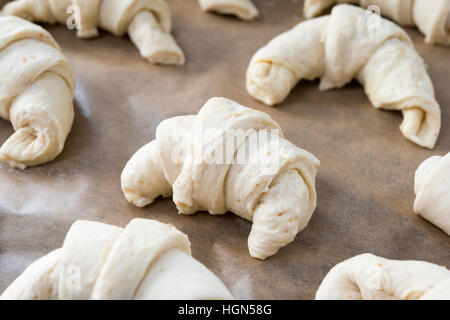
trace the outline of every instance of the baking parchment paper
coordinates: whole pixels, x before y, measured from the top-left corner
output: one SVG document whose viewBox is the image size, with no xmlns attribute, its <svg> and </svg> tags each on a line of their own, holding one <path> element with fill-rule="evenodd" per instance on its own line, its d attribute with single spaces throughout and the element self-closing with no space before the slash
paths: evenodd
<svg viewBox="0 0 450 320">
<path fill-rule="evenodd" d="M 154 219 L 173 224 L 188 235 L 192 243 L 193 255 L 221 278 L 237 299 L 312 299 L 322 279 L 333 265 L 352 256 L 367 252 L 393 259 L 414 259 L 427 261 L 450 267 L 450 239 L 445 233 L 413 213 L 413 182 L 415 169 L 428 156 L 450 152 L 450 48 L 426 45 L 423 37 L 416 29 L 406 29 L 428 66 L 442 110 L 442 129 L 436 148 L 428 150 L 415 145 L 404 138 L 398 128 L 402 117 L 400 113 L 376 110 L 371 106 L 361 86 L 355 82 L 339 90 L 319 92 L 317 82 L 302 81 L 279 107 L 268 107 L 252 99 L 245 90 L 245 73 L 251 56 L 270 39 L 302 21 L 302 1 L 284 0 L 255 0 L 262 16 L 255 22 L 243 22 L 233 18 L 202 12 L 196 0 L 168 0 L 172 10 L 174 25 L 174 35 L 186 54 L 187 64 L 181 67 L 167 67 L 151 65 L 141 58 L 137 50 L 127 37 L 118 38 L 103 32 L 98 39 L 78 40 L 75 33 L 62 26 L 45 26 L 60 44 L 75 69 L 77 80 L 75 101 L 76 119 L 62 154 L 54 162 L 20 171 L 0 164 L 0 293 L 34 260 L 61 246 L 71 224 L 78 219 L 94 220 L 122 226 L 137 217 Z M 280 124 L 288 140 L 316 155 L 321 161 L 317 180 L 318 206 L 308 227 L 294 241 L 265 262 L 249 257 L 247 246 L 251 223 L 232 214 L 217 216 L 201 213 L 190 216 L 179 216 L 171 199 L 160 199 L 143 210 L 127 203 L 120 189 L 120 174 L 125 164 L 135 151 L 154 138 L 157 125 L 168 117 L 197 113 L 207 99 L 214 96 L 228 97 L 242 104 L 268 113 Z M 0 142 L 4 141 L 13 132 L 9 122 L 0 120 Z"/>
</svg>

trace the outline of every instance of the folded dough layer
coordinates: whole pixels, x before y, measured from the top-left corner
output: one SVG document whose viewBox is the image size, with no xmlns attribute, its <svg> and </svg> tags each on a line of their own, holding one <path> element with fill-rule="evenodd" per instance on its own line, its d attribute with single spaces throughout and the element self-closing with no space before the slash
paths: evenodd
<svg viewBox="0 0 450 320">
<path fill-rule="evenodd" d="M 333 8 L 331 15 L 305 21 L 288 31 L 271 40 L 267 45 L 257 51 L 251 60 L 247 71 L 246 86 L 251 96 L 269 105 L 273 105 L 282 102 L 297 83 L 302 79 L 311 80 L 321 77 L 319 90 L 325 90 L 342 87 L 355 78 L 363 85 L 370 101 L 377 108 L 403 111 L 404 120 L 400 128 L 406 138 L 424 147 L 433 148 L 438 138 L 441 123 L 439 106 L 435 99 L 433 86 L 426 70 L 425 64 L 414 48 L 407 34 L 400 28 L 390 21 L 380 18 L 376 29 L 372 29 L 367 19 L 366 12 L 360 8 L 348 5 L 338 5 Z"/>
<path fill-rule="evenodd" d="M 0 17 L 0 75 L 1 79 L 0 94 L 0 117 L 12 122 L 15 133 L 0 147 L 0 161 L 4 161 L 13 167 L 24 169 L 28 166 L 39 165 L 50 161 L 57 157 L 63 149 L 65 141 L 71 129 L 74 117 L 73 99 L 75 84 L 75 78 L 71 65 L 61 52 L 59 47 L 49 33 L 40 27 L 17 17 Z"/>
<path fill-rule="evenodd" d="M 311 154 L 295 146 L 283 138 L 278 124 L 266 114 L 240 105 L 233 101 L 223 98 L 211 98 L 196 116 L 182 116 L 165 120 L 157 128 L 156 139 L 140 149 L 129 161 L 122 172 L 121 181 L 122 189 L 127 200 L 138 206 L 144 206 L 152 202 L 159 196 L 169 196 L 173 190 L 173 199 L 180 213 L 189 214 L 204 210 L 212 214 L 223 214 L 230 211 L 254 223 L 248 242 L 250 254 L 254 257 L 264 259 L 274 254 L 283 246 L 293 241 L 297 233 L 306 227 L 316 206 L 315 175 L 320 162 Z"/>
<path fill-rule="evenodd" d="M 16 0 L 5 5 L 1 14 L 18 16 L 31 21 L 51 23 L 71 24 L 75 22 L 78 29 L 77 35 L 81 38 L 90 38 L 98 36 L 98 27 L 120 37 L 128 33 L 133 42 L 138 48 L 142 57 L 153 63 L 172 65 L 184 64 L 185 59 L 183 53 L 173 38 L 170 33 L 172 25 L 170 9 L 167 3 L 163 0 Z"/>
<path fill-rule="evenodd" d="M 1 294 L 0 299 L 116 299 L 229 299 L 233 298 L 222 282 L 202 264 L 191 257 L 190 244 L 187 236 L 172 226 L 152 220 L 134 219 L 123 229 L 115 226 L 89 221 L 78 221 L 73 224 L 67 235 L 62 248 L 56 250 L 33 263 Z"/>
<path fill-rule="evenodd" d="M 252 20 L 258 17 L 259 14 L 257 9 L 254 5 L 251 0 L 199 0 L 199 3 L 202 9 L 206 11 L 216 12 L 222 14 L 233 15 L 243 20 Z"/>
<path fill-rule="evenodd" d="M 325 277 L 316 293 L 317 300 L 411 300 L 421 300 L 434 299 L 445 300 L 450 299 L 450 270 L 431 263 L 419 261 L 403 261 L 386 259 L 370 254 L 362 254 L 342 262 L 333 267 Z"/>
<path fill-rule="evenodd" d="M 416 26 L 426 36 L 425 40 L 427 43 L 434 44 L 450 45 L 450 0 L 435 0 L 431 1 L 427 0 L 305 0 L 303 12 L 306 18 L 311 18 L 317 16 L 330 7 L 337 3 L 352 3 L 369 9 L 378 7 L 380 14 L 387 17 L 404 26 Z"/>
<path fill-rule="evenodd" d="M 414 204 L 414 212 L 420 215 L 443 230 L 450 236 L 450 153 L 444 156 L 433 156 L 424 161 L 418 168 L 415 174 L 415 183 L 414 188 L 416 196 Z"/>
</svg>

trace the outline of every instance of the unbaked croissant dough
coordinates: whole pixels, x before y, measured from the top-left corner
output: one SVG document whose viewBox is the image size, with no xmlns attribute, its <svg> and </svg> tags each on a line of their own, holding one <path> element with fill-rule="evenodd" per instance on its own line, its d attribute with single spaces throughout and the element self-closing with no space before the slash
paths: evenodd
<svg viewBox="0 0 450 320">
<path fill-rule="evenodd" d="M 223 98 L 212 98 L 207 102 L 196 116 L 183 116 L 167 119 L 158 126 L 155 140 L 141 148 L 127 163 L 121 175 L 122 189 L 128 201 L 140 207 L 150 204 L 159 196 L 168 197 L 173 193 L 173 199 L 180 213 L 191 214 L 204 209 L 212 214 L 225 214 L 228 210 L 254 223 L 247 243 L 251 256 L 261 259 L 274 255 L 279 249 L 293 241 L 297 233 L 306 227 L 316 206 L 315 178 L 319 162 L 313 155 L 285 140 L 277 123 L 265 113 L 244 107 L 231 100 Z M 272 136 L 264 141 L 263 137 L 268 131 Z M 221 155 L 220 151 L 225 144 L 228 148 Z M 227 160 L 222 161 L 224 153 Z"/>
<path fill-rule="evenodd" d="M 424 147 L 433 148 L 438 138 L 441 123 L 440 108 L 435 99 L 433 85 L 426 71 L 425 64 L 414 48 L 407 34 L 395 24 L 385 19 L 379 18 L 379 26 L 374 30 L 367 22 L 366 12 L 361 8 L 349 5 L 338 5 L 333 8 L 331 15 L 305 21 L 290 30 L 276 37 L 255 53 L 248 67 L 246 85 L 251 96 L 269 105 L 273 105 L 282 102 L 297 83 L 302 79 L 311 80 L 321 77 L 320 90 L 341 88 L 355 78 L 363 85 L 370 101 L 377 108 L 402 111 L 404 118 L 400 129 L 406 138 Z"/>
<path fill-rule="evenodd" d="M 164 299 L 181 299 L 185 300 L 198 299 L 232 299 L 233 297 L 224 285 L 214 274 L 198 261 L 191 257 L 190 243 L 186 235 L 179 231 L 175 227 L 152 220 L 134 219 L 124 229 L 111 225 L 89 221 L 76 221 L 68 232 L 62 248 L 56 250 L 34 262 L 2 293 L 0 299 L 44 299 L 66 299 L 70 300 L 83 299 L 127 299 L 145 300 Z"/>
<path fill-rule="evenodd" d="M 66 139 L 71 129 L 74 117 L 73 101 L 75 84 L 75 77 L 71 65 L 63 55 L 58 45 L 49 33 L 42 28 L 27 21 L 16 17 L 0 17 L 0 117 L 12 122 L 15 133 L 0 147 L 0 160 L 16 168 L 24 169 L 28 166 L 39 165 L 50 161 L 59 155 L 63 148 Z"/>
<path fill-rule="evenodd" d="M 243 20 L 252 20 L 258 17 L 259 14 L 257 9 L 254 5 L 251 0 L 199 0 L 200 5 L 203 10 L 208 11 L 216 12 L 222 14 L 228 14 L 236 16 Z"/>
<path fill-rule="evenodd" d="M 424 161 L 419 167 L 415 174 L 415 184 L 414 186 L 416 197 L 414 204 L 414 211 L 443 230 L 450 236 L 450 153 L 444 156 L 433 156 Z"/>
<path fill-rule="evenodd" d="M 50 23 L 59 23 L 63 24 L 72 23 L 74 17 L 79 29 L 77 35 L 81 38 L 89 38 L 98 36 L 97 26 L 119 37 L 127 33 L 138 48 L 142 57 L 146 58 L 150 63 L 165 64 L 183 64 L 185 60 L 183 53 L 178 45 L 170 34 L 172 25 L 170 9 L 165 0 L 16 0 L 5 5 L 1 14 L 18 16 L 28 20 Z"/>
<path fill-rule="evenodd" d="M 419 261 L 408 261 L 390 260 L 370 254 L 362 254 L 342 262 L 333 267 L 325 277 L 316 293 L 316 300 L 386 300 L 390 299 L 403 300 L 450 300 L 450 270 L 431 263 Z"/>
<path fill-rule="evenodd" d="M 303 13 L 304 12 L 305 17 L 309 18 L 317 16 L 326 9 L 337 3 L 349 3 L 358 4 L 366 9 L 373 5 L 379 8 L 381 15 L 385 16 L 404 26 L 417 26 L 422 33 L 426 35 L 425 42 L 432 44 L 436 43 L 446 45 L 450 45 L 450 0 L 356 0 L 305 0 Z"/>
</svg>

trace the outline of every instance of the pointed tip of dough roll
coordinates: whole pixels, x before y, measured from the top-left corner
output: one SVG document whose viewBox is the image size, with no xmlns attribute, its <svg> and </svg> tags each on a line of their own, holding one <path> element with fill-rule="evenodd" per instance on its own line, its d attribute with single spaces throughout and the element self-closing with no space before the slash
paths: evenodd
<svg viewBox="0 0 450 320">
<path fill-rule="evenodd" d="M 271 256 L 272 256 L 277 253 L 276 252 L 272 254 L 268 254 L 265 252 L 261 250 L 258 250 L 258 248 L 253 248 L 249 247 L 249 252 L 250 256 L 256 259 L 263 260 L 265 260 Z"/>
<path fill-rule="evenodd" d="M 24 164 L 16 161 L 16 160 L 10 158 L 5 154 L 4 153 L 0 153 L 0 162 L 3 162 L 7 164 L 12 168 L 23 170 L 25 170 L 27 167 L 28 166 Z"/>
<path fill-rule="evenodd" d="M 166 197 L 171 195 L 171 187 L 166 180 L 163 172 L 160 167 L 159 152 L 159 147 L 156 141 L 152 141 L 138 150 L 127 163 L 121 174 L 121 188 L 127 200 L 139 207 L 143 207 L 153 202 L 157 197 L 161 196 Z"/>
<path fill-rule="evenodd" d="M 203 10 L 227 15 L 232 15 L 237 17 L 242 20 L 246 21 L 250 21 L 255 19 L 259 16 L 259 12 L 253 3 L 249 0 L 223 0 L 219 1 L 215 0 L 200 0 L 200 4 Z"/>
<path fill-rule="evenodd" d="M 138 207 L 142 208 L 150 204 L 155 200 L 153 199 L 147 198 L 140 195 L 129 190 L 125 190 L 127 189 L 123 190 L 124 195 L 128 202 L 133 204 L 137 206 Z"/>
<path fill-rule="evenodd" d="M 418 108 L 411 108 L 402 110 L 404 118 L 400 126 L 400 129 L 404 137 L 422 147 L 429 149 L 434 149 L 438 139 L 441 125 L 440 112 L 439 106 L 433 107 L 435 103 L 430 102 L 430 106 L 425 106 Z"/>
<path fill-rule="evenodd" d="M 142 57 L 146 58 L 150 63 L 165 65 L 183 65 L 185 61 L 184 54 L 172 35 L 164 30 L 158 21 L 156 16 L 152 13 L 148 11 L 142 11 L 136 15 L 129 25 L 128 28 L 128 33 L 132 41 L 138 48 Z"/>
</svg>

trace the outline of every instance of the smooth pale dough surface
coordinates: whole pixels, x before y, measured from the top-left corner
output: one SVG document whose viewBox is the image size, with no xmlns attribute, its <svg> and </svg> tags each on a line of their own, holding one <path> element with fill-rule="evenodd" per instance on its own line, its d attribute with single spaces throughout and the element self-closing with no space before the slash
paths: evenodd
<svg viewBox="0 0 450 320">
<path fill-rule="evenodd" d="M 251 0 L 199 0 L 199 4 L 203 10 L 208 11 L 224 14 L 233 15 L 243 20 L 252 20 L 258 17 L 259 13 L 257 9 L 254 5 Z"/>
<path fill-rule="evenodd" d="M 376 6 L 379 8 L 380 14 L 404 26 L 416 26 L 426 36 L 425 41 L 431 44 L 435 44 L 450 45 L 450 0 L 355 0 L 305 0 L 303 12 L 306 18 L 311 18 L 317 16 L 330 7 L 337 3 L 349 3 L 359 5 L 365 8 Z"/>
<path fill-rule="evenodd" d="M 370 254 L 362 254 L 342 262 L 333 267 L 325 277 L 316 293 L 316 300 L 415 300 L 450 300 L 450 269 L 427 262 L 390 260 Z"/>
<path fill-rule="evenodd" d="M 179 231 L 175 227 L 152 220 L 134 219 L 124 229 L 114 226 L 92 221 L 78 221 L 73 224 L 66 237 L 63 247 L 54 251 L 31 264 L 1 295 L 0 299 L 116 299 L 233 299 L 232 295 L 220 280 L 207 268 L 191 256 L 190 243 L 186 235 Z"/>
<path fill-rule="evenodd" d="M 378 28 L 370 29 L 365 10 L 355 6 L 342 4 L 334 7 L 331 15 L 308 20 L 271 40 L 267 45 L 257 51 L 251 60 L 247 71 L 246 86 L 251 96 L 269 105 L 281 103 L 300 80 L 310 80 L 321 78 L 319 90 L 325 90 L 343 87 L 354 78 L 362 84 L 369 99 L 375 108 L 402 111 L 404 118 L 400 128 L 405 137 L 418 145 L 428 148 L 434 148 L 440 131 L 441 121 L 441 110 L 435 98 L 433 85 L 427 73 L 425 64 L 414 48 L 409 37 L 400 27 L 383 18 L 377 18 Z"/>
<path fill-rule="evenodd" d="M 117 36 L 122 36 L 127 33 L 138 48 L 142 57 L 153 63 L 171 65 L 179 65 L 185 62 L 184 54 L 170 33 L 172 26 L 170 9 L 165 0 L 15 0 L 5 5 L 1 13 L 5 15 L 11 15 L 18 16 L 31 21 L 50 23 L 71 24 L 77 23 L 77 35 L 81 38 L 90 38 L 98 36 L 98 28 L 101 28 Z"/>
<path fill-rule="evenodd" d="M 10 121 L 16 132 L 0 147 L 0 161 L 6 162 L 12 167 L 24 169 L 28 166 L 38 165 L 51 161 L 59 155 L 63 148 L 67 137 L 71 129 L 74 117 L 74 109 L 73 102 L 75 83 L 75 77 L 71 66 L 50 34 L 42 28 L 27 21 L 16 17 L 0 17 L 0 117 Z"/>
<path fill-rule="evenodd" d="M 424 161 L 418 168 L 415 174 L 415 183 L 414 188 L 416 196 L 414 204 L 414 212 L 420 215 L 450 235 L 450 153 L 444 156 L 433 156 Z"/>
<path fill-rule="evenodd" d="M 146 145 L 136 152 L 126 165 L 121 176 L 122 189 L 127 200 L 136 205 L 142 207 L 151 203 L 159 196 L 169 196 L 173 193 L 173 199 L 180 213 L 189 214 L 204 210 L 212 214 L 224 214 L 229 211 L 254 223 L 248 241 L 250 254 L 254 257 L 264 259 L 275 254 L 279 249 L 293 241 L 297 233 L 306 227 L 316 207 L 315 177 L 320 161 L 308 152 L 297 147 L 282 137 L 281 129 L 276 122 L 265 113 L 244 107 L 229 99 L 216 97 L 209 100 L 196 116 L 183 116 L 167 119 L 158 126 L 155 140 Z M 230 148 L 225 152 L 226 160 L 218 164 L 213 155 L 226 144 Z M 260 130 L 268 130 L 273 133 L 273 139 L 258 138 Z M 239 129 L 242 135 L 236 136 L 236 144 L 233 136 Z"/>
</svg>

